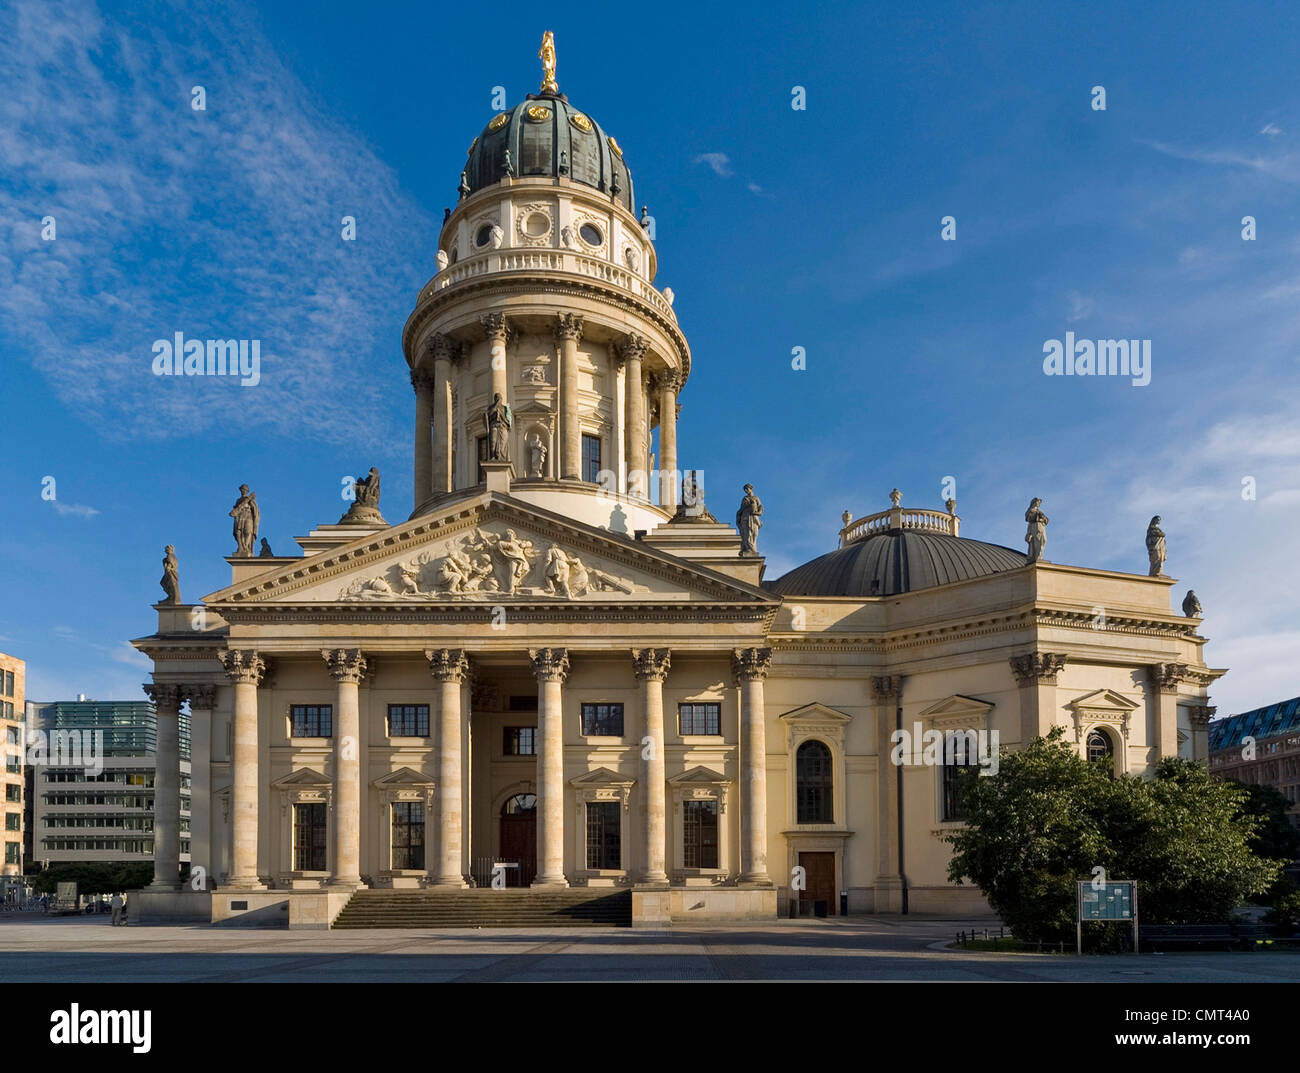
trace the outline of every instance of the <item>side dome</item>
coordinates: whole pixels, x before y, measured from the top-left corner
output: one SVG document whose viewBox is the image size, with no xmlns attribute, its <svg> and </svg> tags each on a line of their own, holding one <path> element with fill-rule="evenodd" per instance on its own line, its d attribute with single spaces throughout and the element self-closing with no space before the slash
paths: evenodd
<svg viewBox="0 0 1300 1073">
<path fill-rule="evenodd" d="M 545 177 L 566 178 L 609 194 L 632 212 L 634 200 L 632 179 L 620 146 L 592 117 L 572 107 L 562 93 L 529 94 L 523 102 L 495 116 L 470 146 L 465 171 L 469 194 L 497 183 L 506 175 L 506 154 L 509 150 L 511 171 L 516 178 Z"/>
</svg>

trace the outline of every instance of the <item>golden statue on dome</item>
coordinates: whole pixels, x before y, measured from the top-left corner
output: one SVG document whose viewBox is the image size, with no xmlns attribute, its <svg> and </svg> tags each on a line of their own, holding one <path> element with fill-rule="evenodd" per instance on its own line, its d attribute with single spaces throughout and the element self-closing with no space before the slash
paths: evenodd
<svg viewBox="0 0 1300 1073">
<path fill-rule="evenodd" d="M 554 36 L 552 31 L 545 31 L 538 56 L 542 61 L 543 69 L 543 79 L 540 92 L 545 93 L 558 93 L 558 85 L 555 80 L 556 64 L 556 56 L 554 44 Z"/>
</svg>

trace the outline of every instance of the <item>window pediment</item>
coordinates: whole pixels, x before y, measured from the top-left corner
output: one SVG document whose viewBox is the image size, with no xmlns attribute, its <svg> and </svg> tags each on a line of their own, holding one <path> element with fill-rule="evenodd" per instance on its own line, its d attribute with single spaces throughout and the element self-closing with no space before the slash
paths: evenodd
<svg viewBox="0 0 1300 1073">
<path fill-rule="evenodd" d="M 967 729 L 977 731 L 987 729 L 991 713 L 995 707 L 993 703 L 965 695 L 955 694 L 924 709 L 920 714 L 920 718 L 928 724 L 928 728 L 942 731 L 947 730 Z"/>
<path fill-rule="evenodd" d="M 1126 741 L 1129 735 L 1129 724 L 1131 712 L 1140 707 L 1138 703 L 1111 689 L 1100 689 L 1069 702 L 1066 706 L 1072 711 L 1075 722 L 1076 740 L 1082 741 L 1087 728 L 1099 723 L 1107 724 L 1118 728 Z"/>
<path fill-rule="evenodd" d="M 606 767 L 600 767 L 571 779 L 570 784 L 577 792 L 578 799 L 584 802 L 617 801 L 622 803 L 625 810 L 629 807 L 631 789 L 637 780 L 628 776 L 622 775 Z"/>
</svg>

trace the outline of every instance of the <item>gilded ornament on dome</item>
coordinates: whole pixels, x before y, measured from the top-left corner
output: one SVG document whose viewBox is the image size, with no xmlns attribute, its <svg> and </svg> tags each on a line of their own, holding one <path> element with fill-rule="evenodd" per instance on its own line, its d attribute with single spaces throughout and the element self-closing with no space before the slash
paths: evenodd
<svg viewBox="0 0 1300 1073">
<path fill-rule="evenodd" d="M 609 136 L 607 140 L 610 148 L 620 159 L 623 155 L 623 152 L 613 136 Z"/>
<path fill-rule="evenodd" d="M 544 106 L 538 105 L 530 106 L 526 111 L 526 116 L 532 122 L 544 122 L 550 119 L 552 114 L 550 109 Z"/>
<path fill-rule="evenodd" d="M 489 132 L 494 132 L 500 129 L 508 123 L 509 117 L 508 113 L 503 112 L 495 116 L 488 125 Z"/>
<path fill-rule="evenodd" d="M 593 125 L 590 119 L 582 113 L 573 113 L 568 117 L 573 126 L 585 133 L 591 133 L 593 129 Z"/>
<path fill-rule="evenodd" d="M 475 137 L 467 151 L 467 156 L 471 156 L 477 146 L 478 141 L 478 137 Z"/>
</svg>

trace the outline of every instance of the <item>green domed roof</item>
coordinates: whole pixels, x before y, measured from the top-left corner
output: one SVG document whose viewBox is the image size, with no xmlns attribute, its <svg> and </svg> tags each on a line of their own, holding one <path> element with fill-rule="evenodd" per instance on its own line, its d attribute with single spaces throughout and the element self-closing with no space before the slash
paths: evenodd
<svg viewBox="0 0 1300 1073">
<path fill-rule="evenodd" d="M 506 150 L 509 154 L 513 177 L 565 177 L 613 196 L 631 212 L 634 204 L 631 176 L 619 145 L 592 118 L 572 107 L 562 93 L 529 94 L 523 102 L 493 118 L 470 146 L 464 177 L 471 193 L 499 182 L 506 174 Z"/>
</svg>

